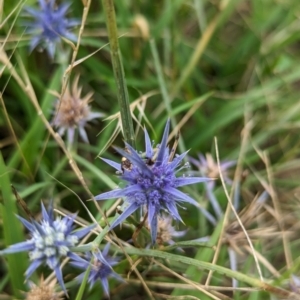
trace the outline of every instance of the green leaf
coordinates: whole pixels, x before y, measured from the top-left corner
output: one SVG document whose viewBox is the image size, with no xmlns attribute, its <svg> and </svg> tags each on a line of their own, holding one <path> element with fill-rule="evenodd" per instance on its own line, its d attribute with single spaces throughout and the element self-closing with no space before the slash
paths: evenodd
<svg viewBox="0 0 300 300">
<path fill-rule="evenodd" d="M 24 241 L 24 237 L 21 224 L 16 217 L 17 211 L 16 201 L 13 195 L 11 188 L 8 169 L 7 169 L 1 153 L 0 154 L 0 186 L 3 202 L 0 206 L 1 214 L 3 216 L 3 220 L 4 242 L 6 247 L 16 243 Z M 28 261 L 27 257 L 25 253 L 16 253 L 18 254 L 7 255 L 8 269 L 10 280 L 13 290 L 15 297 L 21 297 L 21 291 L 25 289 L 24 280 L 24 274 Z"/>
<path fill-rule="evenodd" d="M 246 283 L 251 286 L 273 293 L 279 296 L 288 297 L 293 293 L 288 291 L 271 285 L 258 279 L 254 278 L 242 273 L 211 263 L 184 256 L 178 255 L 156 250 L 146 249 L 139 249 L 132 247 L 126 247 L 125 250 L 127 254 L 132 255 L 160 258 L 170 261 L 178 262 L 192 266 L 198 269 L 202 269 L 216 272 L 220 274 L 228 277 L 237 279 L 239 281 Z M 115 248 L 117 251 L 121 252 L 121 249 Z"/>
</svg>

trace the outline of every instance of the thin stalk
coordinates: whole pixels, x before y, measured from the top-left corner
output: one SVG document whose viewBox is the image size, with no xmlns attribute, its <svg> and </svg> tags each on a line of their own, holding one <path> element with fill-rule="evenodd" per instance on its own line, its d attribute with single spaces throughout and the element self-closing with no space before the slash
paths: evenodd
<svg viewBox="0 0 300 300">
<path fill-rule="evenodd" d="M 172 112 L 171 101 L 169 94 L 167 90 L 167 86 L 164 77 L 163 72 L 160 61 L 157 49 L 156 44 L 154 39 L 150 39 L 150 46 L 154 62 L 154 64 L 157 76 L 158 76 L 158 80 L 162 96 L 163 101 L 168 114 L 171 120 L 171 123 L 174 129 L 176 126 L 176 121 L 174 116 Z M 185 146 L 181 138 L 178 140 L 180 152 L 185 152 L 186 150 Z"/>
<path fill-rule="evenodd" d="M 227 268 L 222 266 L 207 262 L 198 260 L 184 256 L 174 254 L 156 250 L 144 249 L 139 249 L 132 247 L 126 247 L 125 250 L 129 255 L 136 255 L 139 257 L 144 256 L 152 258 L 160 258 L 164 259 L 168 261 L 173 261 L 186 264 L 188 265 L 192 265 L 201 269 L 213 271 L 218 273 L 235 279 L 239 281 L 243 282 L 252 286 L 271 293 L 281 297 L 290 297 L 294 294 L 289 291 L 275 286 L 267 283 L 255 278 L 251 277 L 246 274 L 241 273 Z M 123 251 L 121 249 L 115 248 L 119 252 Z"/>
<path fill-rule="evenodd" d="M 117 87 L 118 99 L 120 110 L 121 119 L 123 131 L 123 135 L 126 142 L 135 148 L 135 142 L 133 124 L 130 110 L 128 92 L 125 77 L 119 46 L 118 39 L 116 20 L 115 12 L 114 7 L 113 0 L 102 0 L 103 6 L 106 16 L 106 23 L 107 27 L 110 46 L 111 56 L 114 74 Z"/>
</svg>

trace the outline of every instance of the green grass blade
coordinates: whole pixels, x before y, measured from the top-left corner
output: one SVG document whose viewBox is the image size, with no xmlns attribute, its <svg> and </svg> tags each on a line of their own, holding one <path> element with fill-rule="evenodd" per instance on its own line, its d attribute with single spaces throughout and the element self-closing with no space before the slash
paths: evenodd
<svg viewBox="0 0 300 300">
<path fill-rule="evenodd" d="M 33 173 L 36 167 L 35 165 L 37 160 L 39 160 L 39 157 L 37 157 L 37 152 L 38 154 L 41 147 L 41 142 L 46 132 L 45 127 L 40 117 L 36 116 L 35 120 L 33 121 L 32 125 L 21 142 L 20 143 L 21 148 L 23 152 L 24 158 L 25 156 L 32 172 Z M 48 119 L 53 111 L 55 101 L 55 97 L 46 90 L 43 98 L 41 107 L 44 114 Z M 57 69 L 52 78 L 47 89 L 59 91 L 61 84 L 61 80 L 63 68 L 62 67 Z M 20 160 L 22 155 L 16 150 L 9 160 L 8 166 L 15 169 Z M 25 173 L 26 168 L 24 168 Z"/>
<path fill-rule="evenodd" d="M 157 250 L 144 249 L 130 248 L 125 248 L 127 254 L 141 256 L 160 258 L 170 261 L 180 262 L 196 268 L 201 269 L 213 271 L 226 276 L 237 279 L 239 281 L 246 283 L 251 286 L 259 288 L 263 290 L 268 291 L 275 294 L 278 296 L 288 297 L 292 294 L 289 291 L 273 286 L 267 283 L 263 282 L 258 279 L 254 278 L 242 273 L 217 265 L 208 262 L 202 261 L 184 256 L 169 253 Z M 118 251 L 122 251 L 119 248 Z"/>
<path fill-rule="evenodd" d="M 91 268 L 90 266 L 86 271 L 86 272 L 83 279 L 78 292 L 75 300 L 79 300 L 84 299 L 82 298 L 87 284 L 87 282 Z"/>
<path fill-rule="evenodd" d="M 0 155 L 0 186 L 3 202 L 0 206 L 1 212 L 2 217 L 3 215 L 3 220 L 4 242 L 6 247 L 16 243 L 24 241 L 24 235 L 22 231 L 22 227 L 19 221 L 16 217 L 17 211 L 16 201 L 14 198 L 11 188 L 9 176 L 9 172 L 5 165 L 1 152 Z M 19 253 L 7 256 L 8 266 L 8 270 L 10 277 L 13 290 L 15 297 L 20 297 L 21 291 L 25 289 L 24 280 L 24 274 L 26 267 L 28 261 L 25 253 Z"/>
<path fill-rule="evenodd" d="M 123 131 L 124 138 L 127 143 L 134 147 L 135 145 L 135 139 L 132 120 L 129 103 L 129 99 L 126 81 L 125 76 L 119 45 L 118 39 L 116 19 L 114 7 L 113 0 L 104 0 L 102 1 L 106 16 L 106 23 L 108 31 L 111 52 L 111 56 L 115 79 L 117 87 L 117 92 L 119 104 L 122 123 Z"/>
</svg>

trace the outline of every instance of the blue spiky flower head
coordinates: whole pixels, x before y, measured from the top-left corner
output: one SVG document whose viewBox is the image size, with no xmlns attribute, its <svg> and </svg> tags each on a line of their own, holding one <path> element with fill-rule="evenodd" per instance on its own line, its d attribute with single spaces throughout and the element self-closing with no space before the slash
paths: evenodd
<svg viewBox="0 0 300 300">
<path fill-rule="evenodd" d="M 101 282 L 103 289 L 106 295 L 109 296 L 109 289 L 108 278 L 113 277 L 118 280 L 123 281 L 122 277 L 115 273 L 112 267 L 118 264 L 119 258 L 113 258 L 108 255 L 110 244 L 108 243 L 104 248 L 102 252 L 99 249 L 95 252 L 86 252 L 84 258 L 77 255 L 72 258 L 71 264 L 76 267 L 77 267 L 86 271 L 89 267 L 91 268 L 89 274 L 88 281 L 90 285 L 91 289 L 97 281 Z M 85 275 L 85 271 L 77 277 L 78 281 L 82 281 Z"/>
<path fill-rule="evenodd" d="M 119 177 L 127 183 L 125 187 L 116 189 L 99 195 L 94 198 L 100 200 L 123 197 L 127 206 L 121 215 L 111 224 L 111 228 L 113 228 L 122 222 L 135 211 L 140 208 L 145 208 L 148 214 L 148 221 L 151 233 L 152 244 L 156 243 L 158 215 L 163 211 L 166 211 L 176 220 L 182 221 L 177 209 L 177 204 L 183 202 L 189 203 L 199 207 L 199 204 L 192 198 L 178 189 L 180 187 L 210 180 L 209 178 L 184 176 L 176 177 L 177 172 L 182 169 L 179 166 L 188 152 L 176 156 L 172 161 L 173 154 L 170 151 L 167 145 L 168 134 L 169 134 L 170 121 L 168 121 L 165 127 L 163 137 L 160 145 L 157 145 L 157 153 L 150 140 L 147 130 L 144 130 L 145 136 L 145 158 L 142 158 L 139 152 L 126 143 L 127 152 L 119 148 L 115 148 L 120 154 L 128 160 L 131 164 L 129 168 L 122 168 L 122 165 L 113 161 L 106 159 L 102 159 L 107 163 L 123 174 Z"/>
<path fill-rule="evenodd" d="M 28 7 L 25 8 L 26 12 L 35 19 L 31 21 L 24 22 L 24 25 L 28 28 L 27 32 L 33 36 L 30 43 L 30 51 L 39 46 L 47 50 L 50 57 L 53 58 L 55 53 L 56 45 L 61 42 L 61 37 L 63 37 L 73 41 L 77 40 L 76 36 L 69 31 L 70 28 L 79 24 L 78 20 L 74 19 L 67 19 L 65 16 L 70 5 L 70 3 L 65 3 L 59 6 L 55 6 L 55 0 L 39 0 L 40 9 L 39 10 Z"/>
<path fill-rule="evenodd" d="M 29 251 L 29 255 L 31 263 L 25 273 L 26 281 L 39 266 L 45 263 L 55 272 L 57 279 L 66 294 L 66 291 L 63 280 L 62 273 L 60 266 L 60 258 L 68 256 L 72 258 L 74 254 L 70 250 L 70 248 L 76 246 L 81 238 L 85 236 L 95 225 L 75 231 L 74 233 L 73 228 L 74 219 L 77 215 L 72 215 L 62 218 L 58 217 L 54 220 L 53 208 L 52 201 L 47 211 L 42 203 L 41 205 L 42 211 L 42 219 L 39 223 L 33 220 L 29 222 L 18 215 L 19 219 L 30 232 L 31 238 L 27 241 L 15 244 L 0 252 L 0 254 L 8 254 Z"/>
</svg>

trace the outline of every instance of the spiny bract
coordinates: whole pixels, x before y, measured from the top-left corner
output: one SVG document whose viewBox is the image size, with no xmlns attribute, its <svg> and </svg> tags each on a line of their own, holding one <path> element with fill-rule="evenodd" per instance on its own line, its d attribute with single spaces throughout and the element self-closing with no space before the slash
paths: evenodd
<svg viewBox="0 0 300 300">
<path fill-rule="evenodd" d="M 71 263 L 72 265 L 81 269 L 86 270 L 76 278 L 80 281 L 83 281 L 87 268 L 91 267 L 88 279 L 91 289 L 97 280 L 99 280 L 103 287 L 105 293 L 108 297 L 109 293 L 108 277 L 113 277 L 118 280 L 123 281 L 122 277 L 113 271 L 112 267 L 118 263 L 119 258 L 113 258 L 108 255 L 110 244 L 107 244 L 101 253 L 100 249 L 95 252 L 85 252 L 85 258 L 81 258 L 80 256 L 73 256 Z"/>
</svg>

